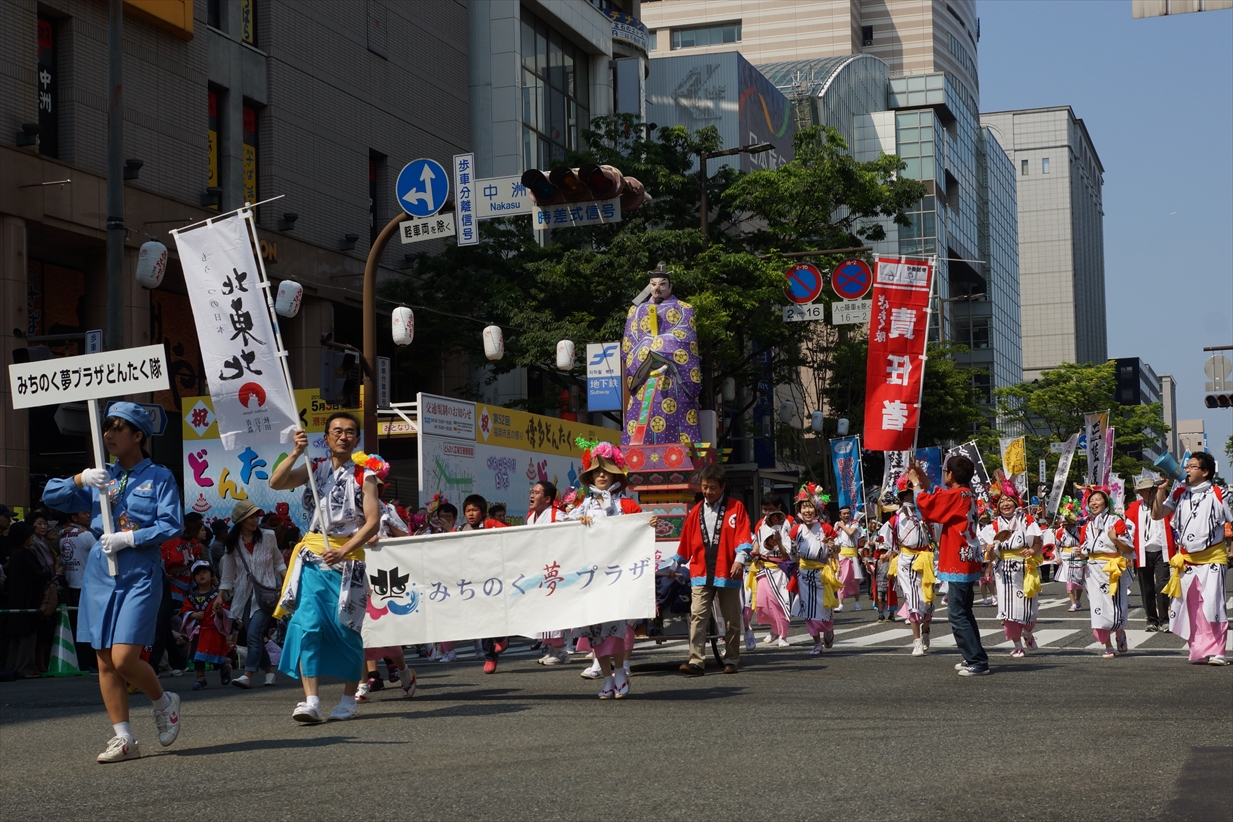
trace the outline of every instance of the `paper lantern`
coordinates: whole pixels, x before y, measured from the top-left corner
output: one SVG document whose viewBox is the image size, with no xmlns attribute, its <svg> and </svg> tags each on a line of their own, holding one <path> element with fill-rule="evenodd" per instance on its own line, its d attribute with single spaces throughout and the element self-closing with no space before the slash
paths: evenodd
<svg viewBox="0 0 1233 822">
<path fill-rule="evenodd" d="M 562 340 L 558 342 L 556 349 L 556 365 L 558 369 L 562 371 L 569 371 L 573 369 L 575 362 L 575 347 L 573 342 L 569 340 Z"/>
<path fill-rule="evenodd" d="M 837 432 L 839 436 L 847 436 L 850 424 L 848 418 L 840 418 L 837 423 Z"/>
<path fill-rule="evenodd" d="M 810 430 L 816 434 L 820 434 L 823 430 L 823 421 L 824 417 L 822 411 L 816 410 L 811 413 Z"/>
<path fill-rule="evenodd" d="M 494 362 L 500 360 L 504 354 L 504 345 L 502 329 L 499 326 L 491 325 L 484 328 L 482 336 L 483 336 L 484 353 L 487 359 Z"/>
<path fill-rule="evenodd" d="M 141 246 L 136 271 L 136 277 L 139 284 L 148 289 L 154 289 L 160 286 L 165 274 L 168 255 L 168 248 L 159 241 L 148 241 Z"/>
<path fill-rule="evenodd" d="M 795 412 L 795 403 L 791 400 L 784 400 L 778 410 L 778 419 L 781 424 L 786 424 L 790 423 Z"/>
<path fill-rule="evenodd" d="M 724 402 L 734 402 L 736 394 L 736 384 L 734 378 L 728 377 L 722 382 L 721 395 Z"/>
<path fill-rule="evenodd" d="M 415 320 L 413 311 L 409 307 L 401 306 L 394 309 L 392 313 L 392 331 L 393 341 L 400 346 L 406 346 L 411 344 L 414 338 Z"/>
<path fill-rule="evenodd" d="M 303 286 L 294 280 L 284 280 L 279 285 L 276 296 L 275 305 L 275 312 L 282 317 L 291 318 L 297 315 L 302 303 L 303 293 Z"/>
</svg>

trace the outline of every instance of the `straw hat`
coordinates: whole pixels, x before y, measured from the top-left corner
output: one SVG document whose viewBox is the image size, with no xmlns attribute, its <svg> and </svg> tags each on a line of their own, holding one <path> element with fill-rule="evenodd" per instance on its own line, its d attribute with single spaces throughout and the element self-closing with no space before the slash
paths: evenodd
<svg viewBox="0 0 1233 822">
<path fill-rule="evenodd" d="M 627 478 L 627 465 L 624 457 L 619 447 L 607 442 L 597 442 L 587 441 L 579 438 L 577 444 L 584 449 L 582 456 L 583 469 L 579 477 L 580 483 L 590 486 L 595 472 L 602 470 L 617 479 L 619 484 L 624 484 Z"/>
</svg>

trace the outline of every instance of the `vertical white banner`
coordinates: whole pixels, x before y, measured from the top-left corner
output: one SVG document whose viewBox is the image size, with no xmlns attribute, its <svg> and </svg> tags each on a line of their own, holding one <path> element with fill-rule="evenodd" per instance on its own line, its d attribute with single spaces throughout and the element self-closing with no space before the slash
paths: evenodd
<svg viewBox="0 0 1233 822">
<path fill-rule="evenodd" d="M 223 447 L 229 451 L 248 444 L 290 440 L 291 433 L 301 425 L 279 361 L 274 331 L 246 220 L 237 213 L 182 232 L 174 232 L 192 308 L 203 362 Z"/>
<path fill-rule="evenodd" d="M 1105 432 L 1108 422 L 1108 411 L 1094 413 L 1089 413 L 1084 415 L 1084 432 L 1087 449 L 1087 465 L 1085 479 L 1087 485 L 1103 484 L 1101 474 L 1104 457 Z"/>
<path fill-rule="evenodd" d="M 1054 475 L 1052 487 L 1049 495 L 1045 511 L 1046 515 L 1051 518 L 1058 510 L 1079 438 L 1079 433 L 1074 433 L 1065 443 Z"/>
</svg>

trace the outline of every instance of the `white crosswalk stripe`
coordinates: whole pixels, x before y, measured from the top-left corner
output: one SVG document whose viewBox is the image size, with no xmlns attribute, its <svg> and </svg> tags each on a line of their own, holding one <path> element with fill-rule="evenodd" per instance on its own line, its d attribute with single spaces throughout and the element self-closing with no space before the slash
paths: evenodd
<svg viewBox="0 0 1233 822">
<path fill-rule="evenodd" d="M 1144 630 L 1140 630 L 1126 629 L 1127 640 L 1127 644 L 1130 649 L 1136 648 L 1142 644 L 1154 634 Z M 1098 642 L 1092 642 L 1085 647 L 1090 650 L 1099 650 L 1104 648 L 1104 645 Z"/>
<path fill-rule="evenodd" d="M 1048 647 L 1057 643 L 1061 640 L 1083 632 L 1072 629 L 1039 629 L 1034 632 L 1037 642 L 1040 647 Z M 1010 649 L 1014 647 L 1013 641 L 1007 640 L 993 647 L 1000 649 Z"/>
</svg>

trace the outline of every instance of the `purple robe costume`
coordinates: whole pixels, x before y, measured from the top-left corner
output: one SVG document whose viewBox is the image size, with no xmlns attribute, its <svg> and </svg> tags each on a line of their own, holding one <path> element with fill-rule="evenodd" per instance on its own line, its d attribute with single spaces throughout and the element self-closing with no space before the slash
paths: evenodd
<svg viewBox="0 0 1233 822">
<path fill-rule="evenodd" d="M 630 308 L 622 344 L 622 354 L 627 395 L 622 445 L 649 445 L 699 441 L 700 437 L 698 400 L 702 381 L 698 343 L 692 307 L 670 295 L 658 304 L 651 300 Z"/>
</svg>

